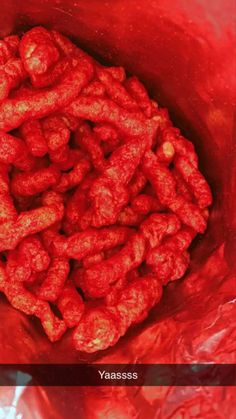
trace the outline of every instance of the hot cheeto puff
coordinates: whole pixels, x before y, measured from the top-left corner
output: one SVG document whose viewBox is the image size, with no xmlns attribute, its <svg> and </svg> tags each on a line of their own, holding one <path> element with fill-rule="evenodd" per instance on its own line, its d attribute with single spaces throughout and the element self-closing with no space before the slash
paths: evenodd
<svg viewBox="0 0 236 419">
<path fill-rule="evenodd" d="M 24 212 L 20 213 L 15 221 L 9 221 L 1 225 L 0 226 L 0 251 L 8 250 L 13 249 L 19 244 L 22 239 L 30 235 L 35 234 L 49 227 L 55 223 L 61 220 L 63 216 L 63 212 L 56 205 L 46 206 L 46 205 L 41 207 Z"/>
<path fill-rule="evenodd" d="M 35 160 L 33 158 L 30 154 L 27 148 L 22 140 L 14 136 L 8 134 L 0 130 L 0 164 L 4 163 L 5 164 L 12 164 L 21 170 L 31 170 L 35 164 Z"/>
<path fill-rule="evenodd" d="M 150 117 L 152 113 L 152 106 L 151 101 L 145 88 L 143 84 L 135 77 L 131 77 L 126 81 L 125 86 L 128 91 L 135 100 L 137 104 L 143 111 L 147 117 Z"/>
<path fill-rule="evenodd" d="M 2 40 L 0 40 L 0 66 L 5 64 L 7 61 L 15 56 L 18 50 L 20 41 L 19 37 L 16 35 L 13 35 L 6 37 Z"/>
<path fill-rule="evenodd" d="M 59 52 L 57 48 L 49 31 L 42 27 L 35 27 L 26 33 L 21 40 L 20 45 L 19 51 L 26 70 L 30 75 L 37 74 L 42 74 L 46 72 L 53 64 L 55 64 L 59 57 Z"/>
<path fill-rule="evenodd" d="M 7 166 L 0 166 L 0 224 L 2 223 L 16 220 L 17 216 L 17 212 L 14 205 L 12 197 L 10 193 L 10 184 L 8 174 L 8 170 Z"/>
<path fill-rule="evenodd" d="M 85 59 L 81 62 L 66 75 L 56 86 L 44 91 L 37 91 L 28 97 L 26 98 L 6 99 L 0 106 L 0 130 L 8 131 L 18 127 L 29 119 L 42 118 L 68 104 L 75 98 L 76 98 L 81 89 L 89 82 L 93 74 L 93 68 L 89 60 Z"/>
<path fill-rule="evenodd" d="M 22 61 L 19 59 L 12 59 L 7 62 L 4 66 L 0 67 L 0 101 L 1 101 L 8 97 L 9 94 L 11 90 L 17 87 L 26 77 L 26 73 L 23 66 Z"/>
<path fill-rule="evenodd" d="M 32 172 L 18 173 L 13 177 L 11 187 L 12 185 L 12 191 L 13 195 L 29 196 L 37 194 L 46 190 L 55 185 L 59 182 L 60 177 L 60 173 L 58 169 L 52 165 L 47 168 L 38 170 L 39 171 Z"/>
<path fill-rule="evenodd" d="M 209 185 L 208 184 L 203 176 L 198 169 L 193 166 L 189 160 L 185 157 L 181 156 L 175 160 L 175 165 L 178 171 L 179 171 L 183 178 L 190 187 L 197 201 L 200 208 L 206 208 L 212 204 L 212 197 Z"/>
<path fill-rule="evenodd" d="M 161 203 L 169 208 L 178 215 L 182 222 L 188 225 L 193 228 L 197 231 L 203 233 L 206 227 L 206 223 L 204 218 L 200 210 L 196 205 L 185 200 L 181 195 L 177 195 L 176 189 L 176 185 L 175 180 L 170 170 L 163 165 L 159 163 L 155 155 L 150 151 L 145 154 L 142 167 L 144 172 L 151 183 Z"/>
<path fill-rule="evenodd" d="M 90 255 L 103 250 L 112 248 L 116 246 L 125 242 L 130 233 L 130 229 L 123 227 L 111 227 L 102 229 L 98 230 L 94 229 L 89 229 L 84 232 L 79 232 L 72 235 L 67 238 L 63 236 L 57 237 L 53 242 L 53 246 L 55 255 L 62 256 L 79 260 L 84 258 L 85 256 Z"/>
<path fill-rule="evenodd" d="M 53 116 L 46 118 L 42 123 L 42 127 L 45 139 L 46 142 L 49 150 L 54 151 L 67 144 L 70 138 L 70 131 L 67 127 L 65 121 L 64 123 L 63 119 L 58 116 Z"/>
<path fill-rule="evenodd" d="M 96 72 L 99 80 L 104 85 L 107 95 L 116 103 L 125 109 L 133 111 L 138 110 L 138 106 L 135 100 L 130 95 L 127 91 L 124 86 L 114 79 L 114 77 L 106 71 L 101 68 L 97 68 Z"/>
<path fill-rule="evenodd" d="M 31 120 L 33 121 L 28 121 L 24 123 L 21 127 L 20 131 L 22 136 L 26 143 L 30 152 L 33 156 L 39 157 L 43 157 L 48 151 L 48 147 L 44 135 L 40 121 L 36 120 Z"/>
<path fill-rule="evenodd" d="M 128 272 L 137 267 L 144 261 L 146 248 L 145 240 L 141 234 L 137 233 L 132 236 L 124 247 L 118 253 L 106 260 L 98 264 L 93 266 L 86 271 L 84 277 L 84 290 L 90 297 L 95 298 L 102 297 L 106 295 L 110 289 L 110 285 L 126 275 Z"/>
<path fill-rule="evenodd" d="M 196 234 L 191 228 L 183 228 L 171 237 L 167 238 L 162 244 L 149 251 L 147 258 L 147 262 L 163 283 L 164 285 L 171 281 L 181 278 L 184 274 L 188 267 L 189 263 L 189 255 L 186 251 L 190 245 Z"/>
<path fill-rule="evenodd" d="M 78 325 L 84 312 L 85 305 L 82 298 L 71 281 L 67 281 L 60 294 L 60 296 L 57 302 L 57 306 L 61 313 L 64 321 L 69 328 L 73 327 Z"/>
<path fill-rule="evenodd" d="M 97 308 L 88 310 L 84 315 L 75 330 L 73 336 L 73 341 L 76 349 L 90 353 L 105 349 L 115 344 L 125 333 L 130 326 L 144 319 L 147 315 L 149 310 L 160 300 L 162 293 L 162 288 L 159 281 L 154 277 L 144 277 L 135 281 L 122 291 L 114 307 L 110 307 L 102 306 Z"/>
<path fill-rule="evenodd" d="M 64 285 L 67 279 L 69 272 L 69 264 L 67 259 L 61 258 L 56 257 L 52 259 L 51 264 L 44 278 L 39 290 L 37 294 L 42 300 L 51 301 L 51 302 L 56 301 L 59 297 L 62 291 Z"/>
</svg>

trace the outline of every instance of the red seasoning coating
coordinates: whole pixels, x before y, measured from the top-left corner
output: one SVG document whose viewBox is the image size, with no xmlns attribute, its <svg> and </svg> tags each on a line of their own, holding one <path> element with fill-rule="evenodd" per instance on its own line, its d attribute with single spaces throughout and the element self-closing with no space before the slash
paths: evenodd
<svg viewBox="0 0 236 419">
<path fill-rule="evenodd" d="M 62 315 L 63 319 L 68 327 L 71 328 L 78 325 L 80 321 L 84 311 L 85 305 L 83 299 L 77 291 L 74 285 L 71 281 L 67 281 L 64 287 L 56 304 Z"/>
<path fill-rule="evenodd" d="M 106 164 L 104 158 L 104 154 L 102 148 L 99 143 L 99 141 L 94 133 L 93 133 L 88 124 L 83 124 L 78 128 L 75 134 L 75 141 L 78 146 L 83 150 L 88 153 L 89 156 L 94 168 L 98 170 L 99 171 L 103 171 L 105 168 Z"/>
<path fill-rule="evenodd" d="M 39 237 L 35 236 L 29 236 L 21 241 L 20 246 L 19 244 L 18 250 L 19 260 L 27 266 L 29 266 L 32 272 L 41 272 L 47 270 L 49 266 L 50 262 L 50 258 L 48 253 L 44 247 Z"/>
<path fill-rule="evenodd" d="M 16 220 L 17 216 L 17 212 L 14 206 L 13 200 L 11 195 L 10 192 L 10 183 L 8 174 L 8 170 L 7 166 L 1 165 L 0 174 L 0 225 L 5 222 L 14 221 Z"/>
<path fill-rule="evenodd" d="M 0 40 L 0 66 L 4 65 L 5 63 L 15 56 L 16 52 L 18 51 L 20 39 L 19 38 L 17 35 L 13 35 L 11 36 L 6 37 L 2 40 Z"/>
<path fill-rule="evenodd" d="M 136 101 L 130 95 L 125 88 L 119 81 L 115 80 L 113 76 L 108 72 L 104 69 L 100 68 L 97 68 L 96 72 L 97 76 L 100 81 L 104 86 L 107 94 L 113 101 L 123 108 L 132 111 L 138 111 L 138 106 Z"/>
<path fill-rule="evenodd" d="M 81 182 L 89 171 L 90 169 L 90 162 L 86 159 L 80 159 L 68 173 L 63 173 L 60 179 L 60 180 L 55 187 L 55 190 L 59 192 L 64 192 L 80 184 Z"/>
<path fill-rule="evenodd" d="M 16 137 L 4 132 L 0 130 L 0 164 L 4 163 L 5 164 L 12 164 L 16 167 L 21 170 L 31 170 L 35 163 L 34 159 L 30 154 L 23 141 Z"/>
<path fill-rule="evenodd" d="M 121 278 L 125 276 L 128 272 L 137 267 L 144 261 L 146 246 L 144 237 L 141 234 L 137 233 L 131 237 L 127 243 L 119 252 L 102 262 L 87 269 L 84 275 L 84 290 L 90 297 L 95 298 L 103 297 L 110 291 L 110 285 L 114 283 Z"/>
<path fill-rule="evenodd" d="M 180 219 L 183 223 L 188 225 L 193 228 L 198 232 L 203 233 L 206 227 L 206 223 L 204 218 L 199 207 L 193 203 L 186 201 L 183 196 L 177 194 L 176 187 L 176 183 L 171 171 L 167 168 L 163 164 L 159 163 L 155 155 L 150 151 L 145 154 L 142 167 L 144 172 L 151 183 L 161 203 L 169 208 L 178 215 Z"/>
<path fill-rule="evenodd" d="M 15 59 L 15 58 L 8 61 L 7 62 L 4 66 L 0 66 L 0 101 L 1 101 L 8 97 L 9 94 L 11 90 L 17 87 L 20 83 L 26 79 L 27 75 L 25 71 L 21 60 L 19 59 Z"/>
<path fill-rule="evenodd" d="M 52 302 L 58 299 L 62 291 L 67 278 L 69 273 L 69 265 L 68 260 L 62 258 L 58 258 L 56 257 L 51 260 L 51 263 L 41 285 L 39 290 L 37 294 L 40 299 Z"/>
<path fill-rule="evenodd" d="M 187 157 L 181 157 L 176 158 L 175 165 L 177 169 L 191 189 L 193 194 L 197 201 L 200 208 L 206 208 L 212 204 L 212 197 L 209 185 L 208 184 L 203 176 L 198 169 L 194 167 Z"/>
<path fill-rule="evenodd" d="M 184 276 L 190 261 L 190 246 L 197 234 L 205 231 L 212 198 L 210 187 L 198 167 L 198 158 L 192 143 L 181 135 L 179 129 L 173 127 L 167 110 L 160 108 L 137 77 L 127 76 L 123 67 L 104 67 L 57 31 L 36 26 L 20 37 L 13 35 L 0 40 L 0 289 L 13 307 L 26 315 L 37 317 L 51 343 L 59 340 L 68 328 L 75 328 L 68 337 L 76 350 L 92 353 L 113 346 L 130 327 L 146 318 L 150 310 L 161 298 L 163 286 Z"/>
<path fill-rule="evenodd" d="M 56 86 L 44 91 L 37 91 L 28 98 L 6 99 L 0 106 L 0 129 L 8 131 L 18 127 L 23 123 L 32 118 L 41 118 L 56 111 L 66 105 L 78 95 L 80 91 L 90 80 L 93 73 L 93 69 L 89 60 L 84 59 L 61 80 Z"/>
<path fill-rule="evenodd" d="M 179 130 L 173 127 L 169 127 L 165 129 L 164 129 L 161 134 L 161 140 L 164 142 L 168 141 L 172 144 L 176 153 L 177 154 L 188 159 L 195 168 L 199 167 L 198 166 L 198 158 L 194 148 L 193 144 L 182 136 L 181 135 Z"/>
<path fill-rule="evenodd" d="M 145 88 L 143 84 L 135 77 L 130 77 L 125 83 L 126 88 L 137 104 L 143 111 L 147 117 L 151 117 L 152 111 L 152 106 L 151 101 Z"/>
<path fill-rule="evenodd" d="M 107 122 L 115 126 L 122 134 L 130 136 L 136 136 L 144 134 L 148 136 L 151 132 L 154 136 L 160 122 L 153 119 L 146 119 L 142 112 L 129 112 L 115 104 L 111 99 L 103 99 L 90 96 L 86 97 L 81 96 L 66 107 L 65 111 L 74 116 L 79 118 L 91 120 L 91 121 L 100 123 Z"/>
<path fill-rule="evenodd" d="M 58 169 L 52 165 L 47 168 L 32 172 L 16 173 L 13 177 L 11 183 L 11 190 L 14 195 L 29 196 L 37 194 L 46 190 L 52 187 L 58 183 L 60 178 L 60 173 Z"/>
<path fill-rule="evenodd" d="M 27 32 L 22 38 L 20 43 L 19 50 L 22 61 L 26 70 L 30 75 L 41 74 L 45 73 L 52 65 L 56 63 L 59 57 L 59 52 L 54 42 L 51 33 L 42 27 L 36 27 Z"/>
<path fill-rule="evenodd" d="M 160 300 L 162 293 L 162 288 L 160 282 L 154 277 L 140 278 L 129 285 L 121 292 L 115 305 L 108 307 L 104 305 L 95 309 L 91 309 L 86 311 L 79 324 L 76 328 L 73 335 L 73 341 L 76 349 L 90 353 L 105 349 L 115 344 L 125 333 L 130 326 L 143 320 L 147 315 L 150 309 Z"/>
<path fill-rule="evenodd" d="M 47 142 L 46 142 L 42 128 L 41 122 L 37 120 L 32 120 L 26 122 L 22 125 L 20 130 L 22 138 L 24 139 L 29 150 L 32 155 L 38 157 L 42 157 L 47 154 L 48 150 Z"/>
<path fill-rule="evenodd" d="M 55 204 L 50 206 L 44 206 L 21 213 L 14 222 L 9 221 L 0 225 L 0 251 L 14 249 L 17 245 L 23 238 L 33 234 L 35 234 L 51 226 L 62 219 L 63 215 L 62 211 Z"/>
<path fill-rule="evenodd" d="M 144 221 L 142 223 L 140 227 L 141 232 L 148 242 L 149 246 L 152 248 L 156 247 L 162 240 L 166 235 L 172 235 L 176 233 L 181 227 L 180 221 L 176 215 L 172 214 L 160 214 L 154 213 Z"/>
<path fill-rule="evenodd" d="M 58 150 L 61 147 L 67 144 L 70 138 L 70 131 L 67 126 L 66 124 L 61 117 L 57 116 L 51 116 L 47 118 L 45 118 L 42 122 L 42 124 L 43 134 L 49 150 L 52 151 Z"/>
<path fill-rule="evenodd" d="M 108 249 L 115 247 L 120 244 L 124 243 L 127 239 L 131 231 L 127 228 L 123 227 L 110 227 L 108 228 L 104 228 L 99 230 L 95 229 L 89 229 L 83 232 L 79 232 L 72 235 L 68 237 L 61 236 L 57 238 L 53 241 L 53 246 L 55 255 L 81 260 L 86 256 Z"/>
<path fill-rule="evenodd" d="M 189 228 L 185 227 L 178 231 L 177 233 L 170 237 L 167 237 L 165 241 L 161 245 L 156 247 L 148 252 L 147 257 L 147 263 L 157 275 L 160 280 L 165 284 L 170 281 L 172 281 L 181 278 L 184 274 L 189 264 L 189 255 L 186 251 L 190 245 L 196 234 L 196 232 Z"/>
</svg>

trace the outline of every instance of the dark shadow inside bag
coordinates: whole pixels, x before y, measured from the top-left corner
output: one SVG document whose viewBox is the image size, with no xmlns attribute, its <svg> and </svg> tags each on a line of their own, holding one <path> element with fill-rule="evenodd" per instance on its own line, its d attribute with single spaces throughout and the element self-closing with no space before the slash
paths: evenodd
<svg viewBox="0 0 236 419">
<path fill-rule="evenodd" d="M 199 156 L 200 168 L 210 184 L 214 195 L 214 200 L 207 232 L 196 240 L 192 249 L 190 270 L 184 278 L 168 286 L 160 303 L 142 324 L 134 328 L 113 347 L 101 353 L 90 355 L 78 353 L 71 349 L 69 333 L 57 344 L 50 344 L 37 321 L 32 320 L 11 308 L 4 298 L 0 299 L 0 355 L 2 363 L 35 363 L 60 362 L 67 363 L 99 360 L 105 363 L 129 363 L 234 362 L 233 344 L 234 340 L 235 306 L 236 207 L 235 203 L 236 149 L 234 134 L 235 67 L 234 40 L 235 22 L 233 16 L 234 1 L 227 2 L 227 8 L 221 0 L 213 2 L 179 0 L 173 1 L 113 1 L 79 0 L 76 4 L 71 1 L 4 1 L 1 5 L 0 30 L 2 36 L 40 24 L 58 29 L 95 57 L 105 63 L 124 66 L 129 73 L 138 76 L 161 106 L 167 107 L 175 126 L 180 127 L 184 135 L 194 143 Z"/>
</svg>

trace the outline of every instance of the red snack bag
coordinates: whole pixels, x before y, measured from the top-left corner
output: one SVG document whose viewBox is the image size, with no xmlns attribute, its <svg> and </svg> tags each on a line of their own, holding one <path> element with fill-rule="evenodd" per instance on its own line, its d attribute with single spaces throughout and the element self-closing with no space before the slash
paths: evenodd
<svg viewBox="0 0 236 419">
<path fill-rule="evenodd" d="M 173 127 L 166 109 L 162 109 L 151 99 L 142 83 L 135 77 L 127 78 L 123 67 L 103 67 L 57 31 L 37 27 L 25 33 L 20 41 L 18 37 L 5 38 L 0 44 L 0 76 L 2 81 L 0 91 L 0 233 L 0 287 L 12 305 L 26 314 L 38 317 L 52 343 L 61 338 L 67 327 L 74 327 L 73 344 L 76 349 L 90 353 L 114 345 L 130 326 L 143 320 L 151 308 L 160 300 L 162 286 L 183 276 L 188 268 L 190 259 L 187 250 L 196 234 L 204 232 L 209 214 L 208 208 L 212 200 L 210 188 L 198 168 L 198 159 L 193 145 Z"/>
</svg>

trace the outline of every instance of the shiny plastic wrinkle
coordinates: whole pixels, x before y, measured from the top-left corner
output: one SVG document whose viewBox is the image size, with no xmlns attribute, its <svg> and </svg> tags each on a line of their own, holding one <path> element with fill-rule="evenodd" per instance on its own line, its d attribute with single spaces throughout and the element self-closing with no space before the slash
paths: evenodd
<svg viewBox="0 0 236 419">
<path fill-rule="evenodd" d="M 147 2 L 139 1 L 101 2 L 97 1 L 59 2 L 48 1 L 36 2 L 32 1 L 18 2 L 20 18 L 16 14 L 15 2 L 3 2 L 3 11 L 0 23 L 2 37 L 15 32 L 17 26 L 41 24 L 58 29 L 76 39 L 79 44 L 91 53 L 103 58 L 109 64 L 124 65 L 126 69 L 140 78 L 160 104 L 167 107 L 174 122 L 196 146 L 203 173 L 210 182 L 214 196 L 214 204 L 211 214 L 207 234 L 193 246 L 191 272 L 182 280 L 167 287 L 161 302 L 142 325 L 136 327 L 113 348 L 97 355 L 88 356 L 71 350 L 68 358 L 68 338 L 52 346 L 29 319 L 9 307 L 3 298 L 0 302 L 1 323 L 0 328 L 0 346 L 1 362 L 68 362 L 131 363 L 206 362 L 235 363 L 235 290 L 236 211 L 235 200 L 235 146 L 233 136 L 233 108 L 235 97 L 235 64 L 232 60 L 234 45 L 234 1 L 225 2 L 218 0 L 214 2 L 194 1 L 190 3 L 184 0 Z M 1 409 L 16 405 L 15 414 L 23 412 L 27 418 L 27 404 L 37 411 L 38 417 L 47 418 L 49 408 L 54 418 L 72 417 L 83 417 L 90 418 L 109 417 L 109 412 L 117 412 L 116 417 L 135 418 L 144 411 L 149 418 L 234 418 L 235 404 L 233 389 L 225 388 L 167 388 L 113 388 L 58 390 L 26 388 L 18 403 L 13 402 L 18 389 L 1 390 Z M 68 400 L 71 400 L 71 411 L 68 413 Z"/>
</svg>

